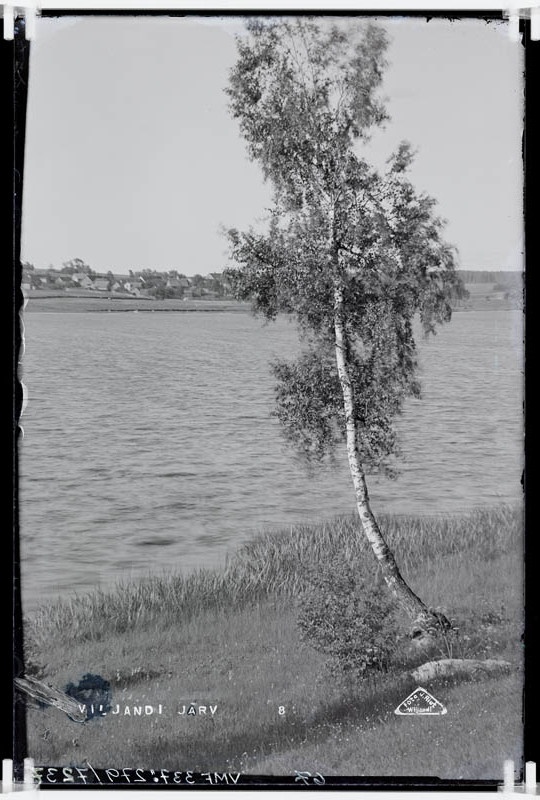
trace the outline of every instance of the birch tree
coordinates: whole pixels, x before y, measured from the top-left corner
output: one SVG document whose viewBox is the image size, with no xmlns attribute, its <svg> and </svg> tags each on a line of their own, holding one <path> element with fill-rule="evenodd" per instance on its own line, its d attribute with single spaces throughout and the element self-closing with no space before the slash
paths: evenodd
<svg viewBox="0 0 540 800">
<path fill-rule="evenodd" d="M 273 190 L 273 206 L 269 211 L 267 232 L 229 230 L 228 234 L 234 266 L 227 272 L 237 297 L 250 300 L 254 311 L 273 321 L 280 312 L 296 317 L 304 347 L 297 360 L 275 363 L 277 413 L 285 434 L 311 462 L 323 459 L 340 445 L 345 445 L 362 533 L 367 537 L 389 589 L 412 619 L 415 636 L 448 622 L 442 615 L 428 608 L 405 581 L 373 513 L 365 475 L 377 470 L 392 471 L 398 449 L 394 424 L 406 398 L 420 396 L 413 320 L 418 316 L 426 334 L 434 332 L 437 325 L 451 320 L 451 295 L 461 293 L 453 248 L 443 240 L 443 221 L 436 216 L 434 199 L 415 190 L 408 175 L 413 156 L 410 146 L 403 142 L 387 161 L 384 170 L 377 170 L 362 154 L 369 135 L 388 118 L 379 94 L 385 66 L 386 34 L 380 27 L 357 20 L 329 25 L 329 19 L 299 18 L 248 21 L 246 36 L 237 39 L 238 56 L 227 89 L 232 116 L 237 119 L 251 159 L 259 163 Z"/>
</svg>

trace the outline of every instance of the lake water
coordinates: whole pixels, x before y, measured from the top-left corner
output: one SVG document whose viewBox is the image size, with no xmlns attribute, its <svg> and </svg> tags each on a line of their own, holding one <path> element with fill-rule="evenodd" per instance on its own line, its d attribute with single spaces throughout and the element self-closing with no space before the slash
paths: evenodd
<svg viewBox="0 0 540 800">
<path fill-rule="evenodd" d="M 273 405 L 273 380 L 268 367 L 270 359 L 287 355 L 298 346 L 294 327 L 284 319 L 267 326 L 245 313 L 80 313 L 28 312 L 25 316 L 25 352 L 22 370 L 29 401 L 23 416 L 24 439 L 20 452 L 20 484 L 23 599 L 27 611 L 40 601 L 112 583 L 119 578 L 220 564 L 228 553 L 260 530 L 325 519 L 354 510 L 354 499 L 345 458 L 311 477 L 281 439 L 277 421 L 270 416 Z M 399 425 L 405 460 L 398 481 L 379 479 L 370 481 L 373 510 L 420 514 L 449 513 L 520 499 L 523 452 L 522 389 L 522 314 L 518 311 L 479 310 L 454 314 L 453 321 L 419 348 L 422 367 L 423 400 L 409 402 Z"/>
</svg>

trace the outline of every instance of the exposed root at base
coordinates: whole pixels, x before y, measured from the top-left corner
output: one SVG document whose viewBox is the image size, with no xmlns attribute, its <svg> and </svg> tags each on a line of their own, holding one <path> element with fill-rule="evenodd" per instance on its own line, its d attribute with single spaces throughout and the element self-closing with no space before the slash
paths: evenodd
<svg viewBox="0 0 540 800">
<path fill-rule="evenodd" d="M 427 646 L 433 643 L 438 635 L 444 631 L 450 631 L 453 625 L 443 613 L 430 608 L 427 612 L 423 612 L 417 616 L 412 625 L 410 631 L 410 638 L 414 640 L 419 646 Z"/>
</svg>

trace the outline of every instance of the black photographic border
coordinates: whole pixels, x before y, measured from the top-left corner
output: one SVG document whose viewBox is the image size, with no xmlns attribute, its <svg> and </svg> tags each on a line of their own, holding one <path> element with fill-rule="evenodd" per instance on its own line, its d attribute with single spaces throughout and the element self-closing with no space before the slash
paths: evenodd
<svg viewBox="0 0 540 800">
<path fill-rule="evenodd" d="M 5 289 L 2 293 L 2 396 L 8 398 L 9 412 L 2 415 L 2 450 L 8 461 L 8 478 L 5 469 L 3 510 L 6 520 L 3 547 L 1 597 L 4 625 L 4 661 L 8 666 L 2 701 L 2 758 L 14 758 L 16 780 L 22 780 L 22 761 L 26 754 L 26 723 L 24 703 L 18 702 L 12 679 L 24 672 L 19 550 L 17 449 L 20 433 L 18 422 L 22 405 L 22 389 L 16 375 L 21 345 L 19 314 L 22 306 L 20 253 L 26 107 L 31 43 L 24 39 L 24 19 L 16 18 L 14 41 L 6 41 L 0 28 L 2 59 L 2 111 L 4 138 L 2 189 L 6 204 L 2 217 L 3 273 Z M 536 743 L 539 667 L 535 646 L 538 635 L 538 600 L 537 585 L 538 541 L 535 526 L 535 509 L 530 497 L 535 485 L 535 359 L 535 321 L 534 304 L 538 295 L 538 154 L 540 140 L 538 118 L 534 113 L 538 103 L 538 69 L 540 41 L 531 41 L 530 19 L 520 19 L 525 67 L 525 119 L 523 140 L 525 232 L 525 351 L 526 369 L 525 392 L 525 471 L 523 479 L 525 506 L 525 604 L 524 761 L 537 761 L 538 747 Z M 81 16 L 150 17 L 279 15 L 394 16 L 447 19 L 505 19 L 502 10 L 445 9 L 423 10 L 369 9 L 346 10 L 295 8 L 279 11 L 258 9 L 131 9 L 111 7 L 105 10 L 47 9 L 42 12 L 42 17 Z M 450 781 L 427 778 L 329 778 L 316 791 L 334 790 L 467 791 L 495 791 L 501 781 Z M 275 789 L 314 790 L 295 783 L 293 777 L 243 776 L 243 781 L 234 790 Z M 80 791 L 101 789 L 110 791 L 113 787 L 94 783 L 86 785 L 41 785 L 40 790 Z M 114 791 L 148 790 L 156 786 L 148 784 L 114 785 Z M 181 789 L 207 790 L 228 789 L 232 787 L 211 787 L 202 783 Z M 177 787 L 161 785 L 159 791 Z"/>
</svg>

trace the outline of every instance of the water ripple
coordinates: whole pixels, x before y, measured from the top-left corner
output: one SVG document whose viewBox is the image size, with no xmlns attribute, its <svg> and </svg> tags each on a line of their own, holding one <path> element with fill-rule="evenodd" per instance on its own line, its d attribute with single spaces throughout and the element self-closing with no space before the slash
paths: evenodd
<svg viewBox="0 0 540 800">
<path fill-rule="evenodd" d="M 24 599 L 27 607 L 44 598 L 166 568 L 187 569 L 222 562 L 225 553 L 266 526 L 277 527 L 324 519 L 353 510 L 354 502 L 345 457 L 310 476 L 280 438 L 277 421 L 271 417 L 274 387 L 268 364 L 276 357 L 284 358 L 298 347 L 294 328 L 285 321 L 265 327 L 246 314 L 62 314 L 34 312 L 26 316 L 24 375 L 30 398 L 23 420 L 25 436 L 21 452 L 21 525 Z M 423 399 L 409 402 L 399 423 L 404 460 L 398 481 L 373 478 L 370 482 L 373 508 L 401 513 L 453 512 L 519 498 L 523 457 L 521 312 L 480 311 L 460 314 L 432 340 L 419 343 Z"/>
</svg>

